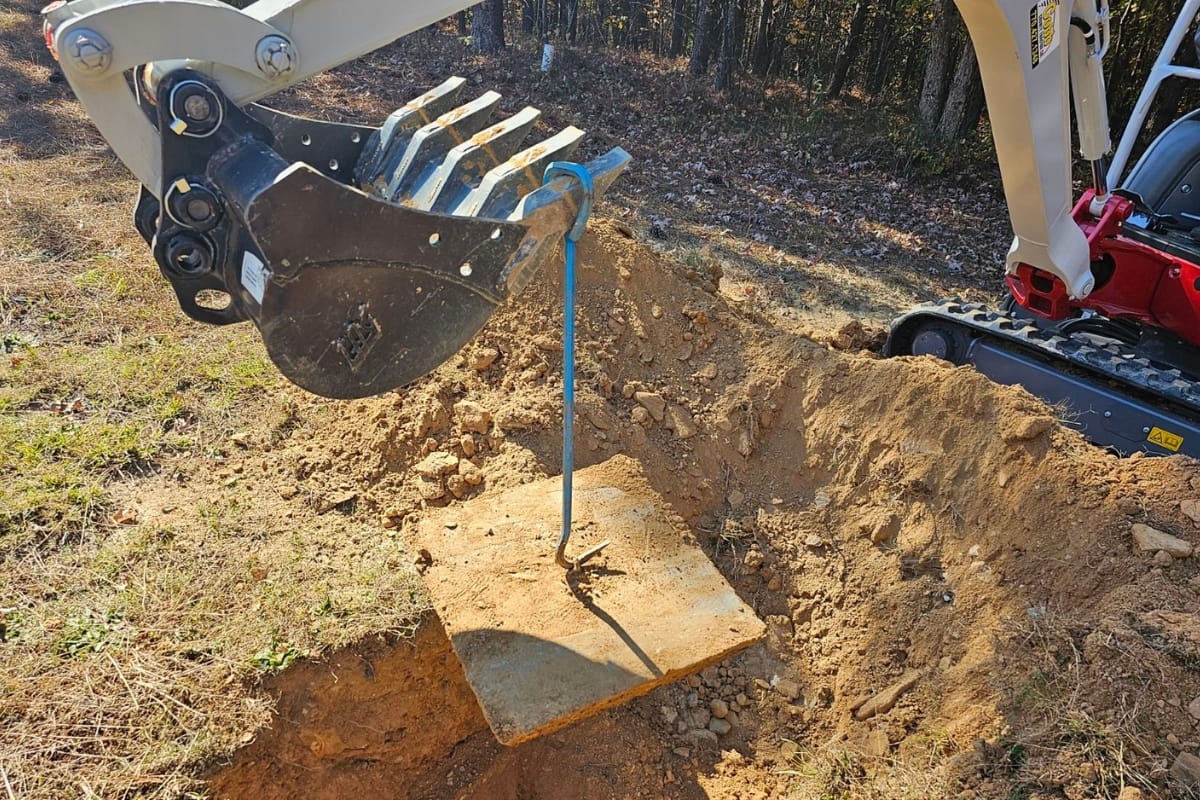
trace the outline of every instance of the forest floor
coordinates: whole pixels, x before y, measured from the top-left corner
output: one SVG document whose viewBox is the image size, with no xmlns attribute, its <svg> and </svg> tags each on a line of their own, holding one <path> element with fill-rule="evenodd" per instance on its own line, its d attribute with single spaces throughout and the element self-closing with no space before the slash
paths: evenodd
<svg viewBox="0 0 1200 800">
<path fill-rule="evenodd" d="M 1200 580 L 1194 559 L 1138 550 L 1130 534 L 1138 523 L 1200 543 L 1200 472 L 1188 458 L 1118 459 L 1087 445 L 1030 395 L 930 359 L 880 359 L 874 351 L 887 320 L 915 302 L 952 294 L 989 298 L 997 286 L 1008 230 L 993 170 L 977 165 L 939 176 L 911 177 L 913 140 L 892 122 L 869 127 L 854 103 L 816 114 L 786 85 L 751 87 L 731 106 L 660 59 L 587 50 L 564 53 L 549 76 L 539 75 L 532 48 L 480 60 L 451 35 L 423 33 L 287 94 L 280 105 L 322 117 L 372 122 L 452 72 L 505 94 L 504 111 L 538 105 L 549 127 L 587 126 L 591 152 L 621 144 L 635 157 L 581 242 L 578 458 L 585 467 L 621 453 L 635 458 L 731 585 L 768 625 L 767 640 L 726 661 L 559 732 L 507 749 L 493 739 L 422 588 L 407 534 L 428 515 L 560 472 L 559 273 L 554 269 L 498 314 L 462 355 L 406 390 L 352 403 L 318 399 L 284 383 L 250 327 L 205 328 L 184 318 L 128 218 L 137 187 L 93 130 L 42 46 L 33 7 L 0 1 L 0 747 L 0 797 L 425 798 L 1116 798 L 1200 796 Z M 434 453 L 479 484 L 425 477 L 415 467 Z"/>
</svg>

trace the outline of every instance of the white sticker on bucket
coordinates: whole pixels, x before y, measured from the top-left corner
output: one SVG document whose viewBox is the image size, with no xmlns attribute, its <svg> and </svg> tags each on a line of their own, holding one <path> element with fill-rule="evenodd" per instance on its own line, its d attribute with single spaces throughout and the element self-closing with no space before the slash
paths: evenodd
<svg viewBox="0 0 1200 800">
<path fill-rule="evenodd" d="M 243 253 L 241 280 L 242 284 L 255 300 L 261 305 L 263 300 L 268 274 L 264 264 L 254 253 L 247 251 Z"/>
</svg>

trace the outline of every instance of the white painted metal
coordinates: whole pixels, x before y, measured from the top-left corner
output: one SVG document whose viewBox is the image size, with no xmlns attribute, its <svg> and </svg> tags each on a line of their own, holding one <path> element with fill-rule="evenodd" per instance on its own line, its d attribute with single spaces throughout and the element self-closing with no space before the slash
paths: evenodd
<svg viewBox="0 0 1200 800">
<path fill-rule="evenodd" d="M 1072 297 L 1082 298 L 1094 289 L 1087 240 L 1071 216 L 1072 203 L 1068 57 L 1070 4 L 1053 0 L 956 0 L 977 54 L 1011 221 L 1016 234 L 1006 262 L 1011 273 L 1020 262 L 1032 265 L 1060 277 Z"/>
<path fill-rule="evenodd" d="M 119 157 L 151 192 L 160 192 L 161 174 L 159 134 L 142 112 L 122 73 L 133 67 L 154 62 L 162 70 L 185 64 L 213 78 L 236 105 L 245 105 L 378 48 L 406 34 L 474 4 L 474 0 L 425 0 L 415 3 L 386 0 L 262 0 L 241 11 L 216 0 L 77 0 L 46 13 L 46 22 L 54 28 L 54 42 L 64 74 L 89 115 Z M 80 28 L 95 31 L 112 45 L 112 63 L 99 74 L 70 59 L 62 48 Z M 291 42 L 295 64 L 287 74 L 269 80 L 256 63 L 257 44 L 266 36 L 281 36 Z"/>
</svg>

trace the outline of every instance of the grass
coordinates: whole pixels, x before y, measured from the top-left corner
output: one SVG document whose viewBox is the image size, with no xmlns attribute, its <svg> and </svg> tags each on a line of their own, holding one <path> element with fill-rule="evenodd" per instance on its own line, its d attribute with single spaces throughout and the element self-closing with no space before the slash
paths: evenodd
<svg viewBox="0 0 1200 800">
<path fill-rule="evenodd" d="M 406 631 L 426 603 L 398 537 L 361 533 L 378 527 L 366 512 L 318 516 L 302 495 L 286 504 L 270 487 L 289 478 L 279 453 L 343 406 L 315 401 L 284 384 L 250 325 L 210 328 L 186 319 L 128 218 L 137 187 L 80 119 L 84 115 L 62 89 L 45 81 L 50 71 L 32 14 L 1 12 L 0 85 L 20 84 L 34 99 L 0 110 L 0 313 L 0 798 L 199 798 L 197 777 L 206 762 L 234 750 L 268 722 L 271 706 L 261 680 L 301 659 L 373 634 Z"/>
</svg>

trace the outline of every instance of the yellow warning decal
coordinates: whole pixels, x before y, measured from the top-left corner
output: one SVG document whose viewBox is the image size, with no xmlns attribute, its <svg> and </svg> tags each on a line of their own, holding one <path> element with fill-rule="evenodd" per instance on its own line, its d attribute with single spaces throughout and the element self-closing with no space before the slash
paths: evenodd
<svg viewBox="0 0 1200 800">
<path fill-rule="evenodd" d="M 1183 437 L 1166 431 L 1157 427 L 1153 427 L 1150 431 L 1147 437 L 1147 441 L 1151 443 L 1156 444 L 1172 452 L 1177 452 L 1184 441 Z"/>
</svg>

